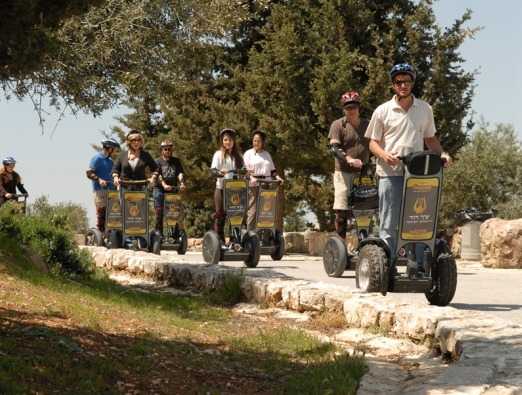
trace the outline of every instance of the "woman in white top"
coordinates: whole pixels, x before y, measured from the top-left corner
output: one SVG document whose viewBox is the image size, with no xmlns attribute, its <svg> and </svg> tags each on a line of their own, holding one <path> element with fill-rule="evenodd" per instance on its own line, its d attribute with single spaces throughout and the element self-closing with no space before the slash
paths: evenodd
<svg viewBox="0 0 522 395">
<path fill-rule="evenodd" d="M 219 133 L 219 141 L 220 149 L 214 153 L 211 166 L 212 173 L 217 176 L 216 187 L 214 194 L 215 213 L 214 214 L 214 229 L 224 242 L 224 236 L 225 214 L 223 204 L 223 179 L 228 178 L 232 178 L 231 170 L 234 170 L 243 168 L 243 159 L 239 148 L 236 143 L 236 132 L 234 129 L 226 128 Z"/>
<path fill-rule="evenodd" d="M 277 175 L 275 166 L 270 153 L 265 150 L 266 134 L 260 130 L 255 130 L 252 136 L 252 148 L 246 151 L 244 155 L 244 161 L 245 167 L 251 176 L 249 205 L 247 222 L 248 230 L 255 230 L 256 202 L 259 192 L 259 188 L 257 184 L 256 177 L 271 180 L 275 177 L 278 181 L 283 182 L 282 178 Z"/>
</svg>

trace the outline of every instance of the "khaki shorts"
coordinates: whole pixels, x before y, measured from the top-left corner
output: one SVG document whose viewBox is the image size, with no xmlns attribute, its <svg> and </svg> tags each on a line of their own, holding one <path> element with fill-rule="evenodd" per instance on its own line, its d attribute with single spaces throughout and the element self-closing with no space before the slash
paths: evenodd
<svg viewBox="0 0 522 395">
<path fill-rule="evenodd" d="M 106 206 L 107 190 L 97 190 L 99 191 L 94 191 L 94 197 L 95 207 L 98 208 L 105 208 Z"/>
<path fill-rule="evenodd" d="M 354 177 L 352 173 L 337 171 L 335 171 L 333 175 L 334 193 L 334 201 L 333 210 L 348 210 L 349 207 L 348 202 L 348 196 L 351 189 Z"/>
</svg>

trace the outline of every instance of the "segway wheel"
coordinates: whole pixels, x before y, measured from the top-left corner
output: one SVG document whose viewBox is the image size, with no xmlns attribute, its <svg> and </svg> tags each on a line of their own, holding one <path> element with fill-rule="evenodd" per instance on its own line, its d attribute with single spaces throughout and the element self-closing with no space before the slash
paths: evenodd
<svg viewBox="0 0 522 395">
<path fill-rule="evenodd" d="M 243 246 L 245 250 L 249 252 L 248 257 L 244 261 L 245 265 L 250 268 L 253 268 L 257 266 L 260 258 L 259 240 L 256 234 L 252 234 L 250 235 L 245 235 L 246 239 Z"/>
<path fill-rule="evenodd" d="M 149 251 L 157 255 L 161 255 L 161 249 L 162 239 L 161 235 L 158 231 L 154 231 L 150 233 L 149 242 Z"/>
<path fill-rule="evenodd" d="M 373 244 L 367 244 L 360 249 L 358 262 L 356 266 L 356 281 L 360 289 L 364 292 L 382 292 L 384 295 L 388 289 L 388 259 L 385 250 L 380 246 Z"/>
<path fill-rule="evenodd" d="M 180 246 L 178 247 L 177 252 L 179 255 L 183 255 L 186 253 L 188 246 L 188 240 L 186 232 L 184 230 L 180 230 L 180 236 L 179 238 L 180 242 Z"/>
<path fill-rule="evenodd" d="M 346 247 L 344 243 L 341 238 L 337 237 L 330 237 L 327 241 L 323 254 L 323 264 L 326 274 L 331 277 L 341 277 L 346 269 L 347 265 L 347 252 Z"/>
<path fill-rule="evenodd" d="M 215 265 L 219 263 L 221 254 L 221 242 L 219 237 L 217 233 L 213 231 L 208 231 L 204 236 L 202 244 L 202 249 L 203 257 L 206 263 Z"/>
<path fill-rule="evenodd" d="M 112 249 L 122 248 L 122 235 L 121 231 L 117 230 L 111 230 L 109 234 L 109 248 Z"/>
<path fill-rule="evenodd" d="M 436 280 L 435 278 L 431 289 L 425 292 L 426 297 L 430 304 L 440 306 L 447 306 L 453 298 L 456 291 L 457 283 L 457 266 L 454 257 L 448 253 L 443 253 L 437 258 Z"/>
<path fill-rule="evenodd" d="M 284 255 L 285 251 L 285 241 L 283 236 L 281 232 L 276 230 L 275 235 L 275 249 L 271 254 L 271 256 L 272 260 L 277 261 L 281 260 Z"/>
<path fill-rule="evenodd" d="M 97 229 L 93 228 L 92 228 L 87 231 L 87 232 L 85 236 L 85 245 L 90 246 L 102 246 L 104 245 L 103 236 L 102 232 Z"/>
</svg>

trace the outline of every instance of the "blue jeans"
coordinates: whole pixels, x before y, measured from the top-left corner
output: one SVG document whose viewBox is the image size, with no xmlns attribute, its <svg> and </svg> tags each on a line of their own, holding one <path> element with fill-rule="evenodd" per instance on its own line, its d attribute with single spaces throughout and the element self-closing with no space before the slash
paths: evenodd
<svg viewBox="0 0 522 395">
<path fill-rule="evenodd" d="M 397 245 L 401 206 L 404 181 L 404 176 L 390 176 L 379 178 L 379 219 L 380 223 L 379 234 L 380 238 L 385 241 L 390 249 L 392 265 L 395 262 Z M 422 264 L 423 260 L 425 247 L 423 243 L 415 243 L 415 254 L 417 264 Z"/>
</svg>

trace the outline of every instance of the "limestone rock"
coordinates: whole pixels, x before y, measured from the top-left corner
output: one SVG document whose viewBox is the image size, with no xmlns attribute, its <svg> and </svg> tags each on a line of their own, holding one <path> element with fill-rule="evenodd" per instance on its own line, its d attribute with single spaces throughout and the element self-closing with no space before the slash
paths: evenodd
<svg viewBox="0 0 522 395">
<path fill-rule="evenodd" d="M 459 258 L 461 256 L 462 238 L 462 231 L 461 227 L 457 227 L 451 238 L 451 251 L 453 255 L 455 258 Z"/>
<path fill-rule="evenodd" d="M 201 251 L 202 247 L 202 238 L 188 238 L 188 244 L 187 242 L 188 250 L 191 251 Z"/>
<path fill-rule="evenodd" d="M 480 229 L 481 245 L 481 264 L 486 267 L 503 268 L 522 268 L 522 219 L 510 220 L 504 220 L 497 218 L 493 218 L 486 221 L 482 224 Z"/>
<path fill-rule="evenodd" d="M 329 237 L 335 233 L 331 233 L 321 232 L 312 231 L 305 234 L 305 246 L 307 244 L 308 254 L 312 256 L 322 256 L 323 254 L 324 248 Z"/>
<path fill-rule="evenodd" d="M 305 241 L 303 233 L 297 232 L 284 232 L 285 248 L 285 252 L 292 253 L 306 253 L 305 245 Z"/>
</svg>

